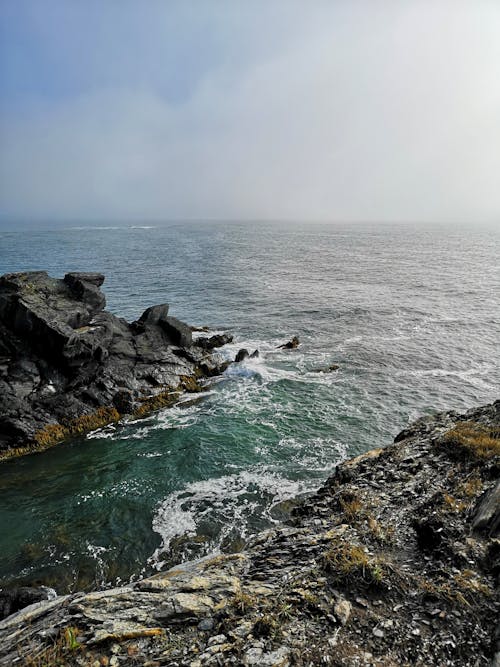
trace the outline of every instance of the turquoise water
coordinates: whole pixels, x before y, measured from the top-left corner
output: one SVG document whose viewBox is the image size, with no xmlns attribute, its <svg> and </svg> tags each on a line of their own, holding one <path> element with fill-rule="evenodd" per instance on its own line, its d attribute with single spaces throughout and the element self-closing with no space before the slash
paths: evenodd
<svg viewBox="0 0 500 667">
<path fill-rule="evenodd" d="M 149 305 L 168 301 L 172 314 L 187 322 L 233 332 L 236 342 L 224 350 L 231 358 L 240 347 L 260 350 L 261 357 L 231 368 L 201 396 L 135 423 L 108 428 L 46 452 L 0 464 L 0 585 L 15 581 L 46 583 L 62 591 L 106 585 L 149 573 L 183 559 L 223 549 L 237 550 L 248 536 L 282 518 L 290 499 L 317 487 L 343 458 L 389 442 L 412 419 L 439 409 L 463 409 L 497 399 L 500 376 L 498 346 L 500 325 L 498 260 L 500 243 L 499 233 L 435 231 L 385 227 L 374 230 L 336 226 L 194 223 L 122 228 L 72 228 L 49 231 L 0 232 L 0 272 L 42 269 L 57 277 L 70 270 L 96 270 L 106 273 L 105 290 L 110 311 L 134 320 Z M 295 334 L 303 342 L 296 352 L 275 349 Z M 341 367 L 334 373 L 314 372 L 333 362 Z"/>
</svg>

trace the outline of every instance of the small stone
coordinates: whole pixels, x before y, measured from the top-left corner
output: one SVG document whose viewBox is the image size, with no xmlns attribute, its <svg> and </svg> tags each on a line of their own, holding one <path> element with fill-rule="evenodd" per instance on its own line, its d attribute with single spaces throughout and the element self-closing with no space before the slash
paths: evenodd
<svg viewBox="0 0 500 667">
<path fill-rule="evenodd" d="M 232 633 L 235 637 L 246 638 L 251 632 L 254 625 L 250 622 L 243 622 L 234 629 Z"/>
<path fill-rule="evenodd" d="M 206 617 L 208 618 L 203 618 L 198 624 L 197 626 L 198 630 L 207 632 L 212 630 L 214 626 L 214 621 L 212 617 Z"/>
<path fill-rule="evenodd" d="M 420 629 L 418 628 L 414 628 L 411 632 L 412 635 L 415 636 L 420 636 Z"/>
<path fill-rule="evenodd" d="M 213 636 L 209 638 L 207 645 L 210 646 L 219 645 L 224 643 L 227 639 L 227 638 L 224 634 L 220 634 L 220 635 Z"/>
<path fill-rule="evenodd" d="M 368 601 L 365 599 L 358 597 L 355 600 L 357 604 L 365 608 L 367 608 L 369 605 Z"/>
<path fill-rule="evenodd" d="M 375 627 L 374 629 L 373 627 L 372 633 L 375 637 L 379 638 L 383 638 L 385 635 L 382 629 Z"/>
<path fill-rule="evenodd" d="M 116 644 L 116 643 L 111 646 L 111 652 L 114 654 L 119 654 L 121 649 L 120 648 L 119 644 Z"/>
<path fill-rule="evenodd" d="M 259 665 L 263 651 L 261 648 L 254 647 L 249 649 L 245 654 L 243 660 L 243 664 L 248 666 L 255 665 Z"/>
<path fill-rule="evenodd" d="M 434 617 L 435 616 L 439 615 L 441 612 L 442 611 L 438 608 L 434 608 L 430 613 L 430 615 Z"/>
<path fill-rule="evenodd" d="M 92 664 L 92 667 L 101 667 L 101 664 L 99 660 L 95 660 Z"/>
<path fill-rule="evenodd" d="M 189 667 L 201 667 L 202 665 L 202 664 L 201 660 L 198 659 L 193 661 L 189 664 Z"/>
<path fill-rule="evenodd" d="M 401 604 L 397 604 L 393 609 L 394 612 L 396 612 L 403 608 L 403 605 Z"/>
<path fill-rule="evenodd" d="M 113 656 L 112 656 L 109 662 L 110 667 L 118 667 L 119 663 L 119 660 L 117 656 L 115 655 Z"/>
<path fill-rule="evenodd" d="M 335 604 L 334 608 L 334 612 L 337 618 L 342 625 L 346 625 L 349 620 L 352 611 L 352 607 L 349 601 L 345 600 L 341 600 Z"/>
</svg>

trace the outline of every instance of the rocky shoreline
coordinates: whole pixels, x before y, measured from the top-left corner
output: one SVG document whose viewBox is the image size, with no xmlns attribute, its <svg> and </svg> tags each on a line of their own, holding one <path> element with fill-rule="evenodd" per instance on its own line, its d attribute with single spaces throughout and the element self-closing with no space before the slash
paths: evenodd
<svg viewBox="0 0 500 667">
<path fill-rule="evenodd" d="M 420 420 L 397 436 L 394 443 L 342 463 L 317 493 L 299 502 L 287 523 L 256 536 L 241 553 L 217 555 L 181 565 L 139 582 L 106 591 L 73 594 L 33 604 L 0 621 L 0 665 L 160 666 L 251 665 L 284 667 L 288 665 L 407 666 L 475 666 L 500 664 L 498 578 L 500 571 L 500 438 L 500 401 L 460 414 L 449 412 Z"/>
<path fill-rule="evenodd" d="M 104 310 L 106 301 L 101 288 L 105 277 L 98 273 L 67 273 L 62 280 L 51 278 L 45 271 L 5 274 L 0 279 L 0 460 L 42 450 L 67 438 L 86 433 L 127 416 L 141 417 L 157 409 L 173 404 L 182 392 L 197 392 L 202 390 L 204 380 L 225 371 L 228 362 L 213 350 L 233 340 L 228 334 L 192 337 L 192 327 L 169 315 L 169 306 L 165 304 L 148 307 L 137 321 L 130 323 Z"/>
</svg>

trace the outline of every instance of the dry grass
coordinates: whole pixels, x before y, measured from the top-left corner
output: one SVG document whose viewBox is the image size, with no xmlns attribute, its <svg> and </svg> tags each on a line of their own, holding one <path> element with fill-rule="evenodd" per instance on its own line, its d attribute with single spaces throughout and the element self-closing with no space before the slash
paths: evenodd
<svg viewBox="0 0 500 667">
<path fill-rule="evenodd" d="M 478 575 L 470 570 L 464 570 L 454 575 L 451 581 L 436 583 L 422 578 L 417 581 L 417 588 L 421 590 L 424 594 L 436 599 L 463 606 L 471 606 L 478 594 L 487 597 L 492 596 L 492 591 L 490 587 L 479 579 Z"/>
<path fill-rule="evenodd" d="M 57 639 L 50 645 L 38 651 L 34 651 L 24 658 L 24 663 L 25 667 L 62 667 L 69 664 L 69 658 L 74 656 L 80 650 L 81 646 L 77 639 L 79 631 L 76 627 L 67 627 L 62 629 Z M 22 654 L 25 655 L 25 650 Z"/>
<path fill-rule="evenodd" d="M 328 551 L 322 555 L 322 563 L 325 568 L 334 578 L 337 582 L 346 584 L 360 582 L 374 586 L 382 584 L 387 574 L 387 564 L 384 559 L 378 556 L 370 556 L 367 552 L 364 547 L 341 540 L 332 545 Z"/>
<path fill-rule="evenodd" d="M 500 455 L 500 426 L 488 427 L 476 422 L 459 422 L 449 431 L 442 436 L 441 442 L 446 448 L 449 453 L 461 456 L 467 458 L 481 461 L 491 459 Z"/>
<path fill-rule="evenodd" d="M 242 592 L 238 592 L 230 601 L 229 605 L 236 611 L 241 614 L 247 613 L 248 611 L 256 606 L 257 602 L 256 598 L 252 596 Z"/>
<path fill-rule="evenodd" d="M 345 517 L 349 523 L 351 523 L 362 518 L 365 512 L 363 504 L 361 500 L 358 497 L 354 496 L 351 498 L 340 498 L 340 503 L 341 509 Z"/>
<path fill-rule="evenodd" d="M 464 501 L 458 500 L 449 494 L 444 492 L 443 497 L 443 501 L 444 511 L 449 512 L 456 513 L 464 511 L 468 506 Z"/>
<path fill-rule="evenodd" d="M 456 488 L 456 493 L 460 496 L 465 497 L 470 499 L 478 496 L 482 492 L 483 488 L 483 484 L 482 480 L 478 477 L 474 476 L 465 481 L 461 482 Z"/>
</svg>

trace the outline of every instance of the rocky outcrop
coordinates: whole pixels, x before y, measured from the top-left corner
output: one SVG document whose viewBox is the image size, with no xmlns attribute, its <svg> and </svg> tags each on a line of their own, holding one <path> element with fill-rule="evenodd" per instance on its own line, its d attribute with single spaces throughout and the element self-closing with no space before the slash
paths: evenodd
<svg viewBox="0 0 500 667">
<path fill-rule="evenodd" d="M 125 413 L 141 416 L 152 410 L 172 403 L 182 390 L 195 391 L 200 389 L 199 379 L 220 373 L 225 367 L 223 360 L 210 352 L 214 345 L 204 347 L 193 342 L 191 327 L 171 316 L 167 303 L 148 308 L 136 322 L 131 323 L 104 310 L 106 298 L 100 289 L 105 277 L 97 273 L 69 273 L 61 280 L 49 277 L 45 271 L 3 275 L 0 279 L 0 458 L 43 448 L 72 435 L 79 434 L 117 420 Z M 231 338 L 222 336 L 220 345 Z"/>
<path fill-rule="evenodd" d="M 500 459 L 500 402 L 464 414 L 444 413 L 417 422 L 387 448 L 373 450 L 338 466 L 334 474 L 316 494 L 299 501 L 288 524 L 274 528 L 255 537 L 243 553 L 214 556 L 184 564 L 150 578 L 122 587 L 100 592 L 74 594 L 35 604 L 0 622 L 0 665 L 34 664 L 183 666 L 236 665 L 280 666 L 305 665 L 422 667 L 451 665 L 468 667 L 493 664 L 498 650 L 495 635 L 499 606 L 497 580 L 500 570 L 497 488 Z"/>
</svg>

